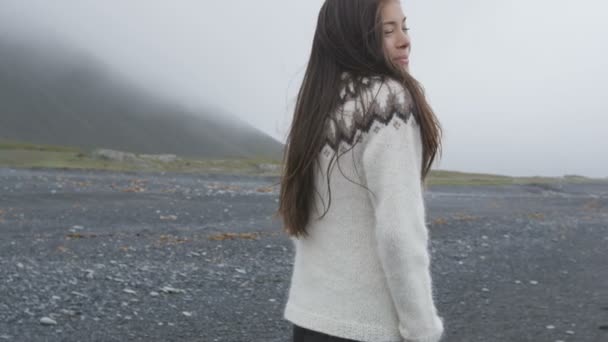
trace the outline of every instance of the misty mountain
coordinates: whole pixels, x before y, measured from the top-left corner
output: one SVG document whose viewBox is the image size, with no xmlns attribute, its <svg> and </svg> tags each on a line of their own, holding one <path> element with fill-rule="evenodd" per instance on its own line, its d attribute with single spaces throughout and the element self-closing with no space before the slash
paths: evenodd
<svg viewBox="0 0 608 342">
<path fill-rule="evenodd" d="M 0 139 L 46 144 L 75 146 L 83 148 L 105 148 L 148 154 L 172 153 L 182 156 L 208 158 L 257 157 L 281 158 L 283 145 L 271 137 L 233 116 L 215 111 L 195 112 L 157 94 L 138 88 L 91 56 L 56 43 L 34 43 L 30 41 L 4 38 L 0 36 Z"/>
</svg>

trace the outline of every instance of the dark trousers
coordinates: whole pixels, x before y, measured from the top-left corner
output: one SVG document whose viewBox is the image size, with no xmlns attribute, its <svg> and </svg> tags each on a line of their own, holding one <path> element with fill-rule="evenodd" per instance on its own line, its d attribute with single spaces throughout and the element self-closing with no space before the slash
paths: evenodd
<svg viewBox="0 0 608 342">
<path fill-rule="evenodd" d="M 358 342 L 358 341 L 347 339 L 329 335 L 302 327 L 293 324 L 293 342 Z"/>
</svg>

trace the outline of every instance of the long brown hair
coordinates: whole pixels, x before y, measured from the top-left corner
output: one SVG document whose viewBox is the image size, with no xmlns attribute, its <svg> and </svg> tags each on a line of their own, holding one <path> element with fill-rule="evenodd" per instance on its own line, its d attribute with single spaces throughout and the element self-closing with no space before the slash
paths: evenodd
<svg viewBox="0 0 608 342">
<path fill-rule="evenodd" d="M 301 87 L 298 92 L 294 114 L 283 155 L 283 166 L 280 185 L 279 209 L 274 215 L 282 217 L 283 229 L 288 235 L 297 237 L 309 235 L 306 229 L 313 204 L 315 188 L 314 163 L 325 141 L 324 128 L 327 116 L 337 108 L 338 104 L 342 73 L 346 71 L 357 76 L 386 76 L 400 81 L 410 93 L 414 102 L 414 113 L 420 125 L 423 149 L 422 178 L 420 182 L 424 182 L 441 144 L 441 127 L 433 111 L 426 100 L 422 86 L 408 73 L 392 65 L 385 55 L 383 47 L 383 33 L 380 13 L 383 4 L 387 0 L 326 0 L 320 10 L 310 56 Z"/>
</svg>

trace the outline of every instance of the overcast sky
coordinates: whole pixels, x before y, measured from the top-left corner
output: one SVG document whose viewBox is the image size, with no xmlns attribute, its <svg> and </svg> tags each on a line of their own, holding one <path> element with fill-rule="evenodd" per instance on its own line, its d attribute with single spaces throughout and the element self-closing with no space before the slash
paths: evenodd
<svg viewBox="0 0 608 342">
<path fill-rule="evenodd" d="M 412 42 L 411 71 L 424 85 L 431 103 L 444 127 L 443 157 L 435 166 L 440 169 L 503 174 L 517 176 L 579 174 L 596 177 L 608 177 L 608 144 L 602 134 L 608 133 L 608 85 L 608 22 L 604 18 L 608 11 L 608 2 L 599 0 L 413 0 L 402 2 L 411 30 Z M 239 0 L 221 1 L 199 0 L 0 0 L 0 33 L 22 32 L 54 34 L 83 49 L 90 51 L 134 80 L 191 106 L 213 106 L 225 109 L 279 140 L 284 142 L 290 122 L 295 98 L 307 60 L 321 0 Z"/>
</svg>

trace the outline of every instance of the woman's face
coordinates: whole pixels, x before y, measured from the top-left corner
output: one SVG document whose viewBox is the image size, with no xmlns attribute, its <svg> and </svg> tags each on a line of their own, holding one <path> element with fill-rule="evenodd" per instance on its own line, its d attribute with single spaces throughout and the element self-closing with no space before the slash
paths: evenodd
<svg viewBox="0 0 608 342">
<path fill-rule="evenodd" d="M 399 0 L 388 0 L 382 5 L 381 12 L 381 18 L 382 22 L 384 53 L 386 58 L 395 66 L 400 69 L 409 70 L 409 58 L 411 47 L 411 42 L 407 31 L 409 30 L 406 25 L 406 20 Z"/>
</svg>

